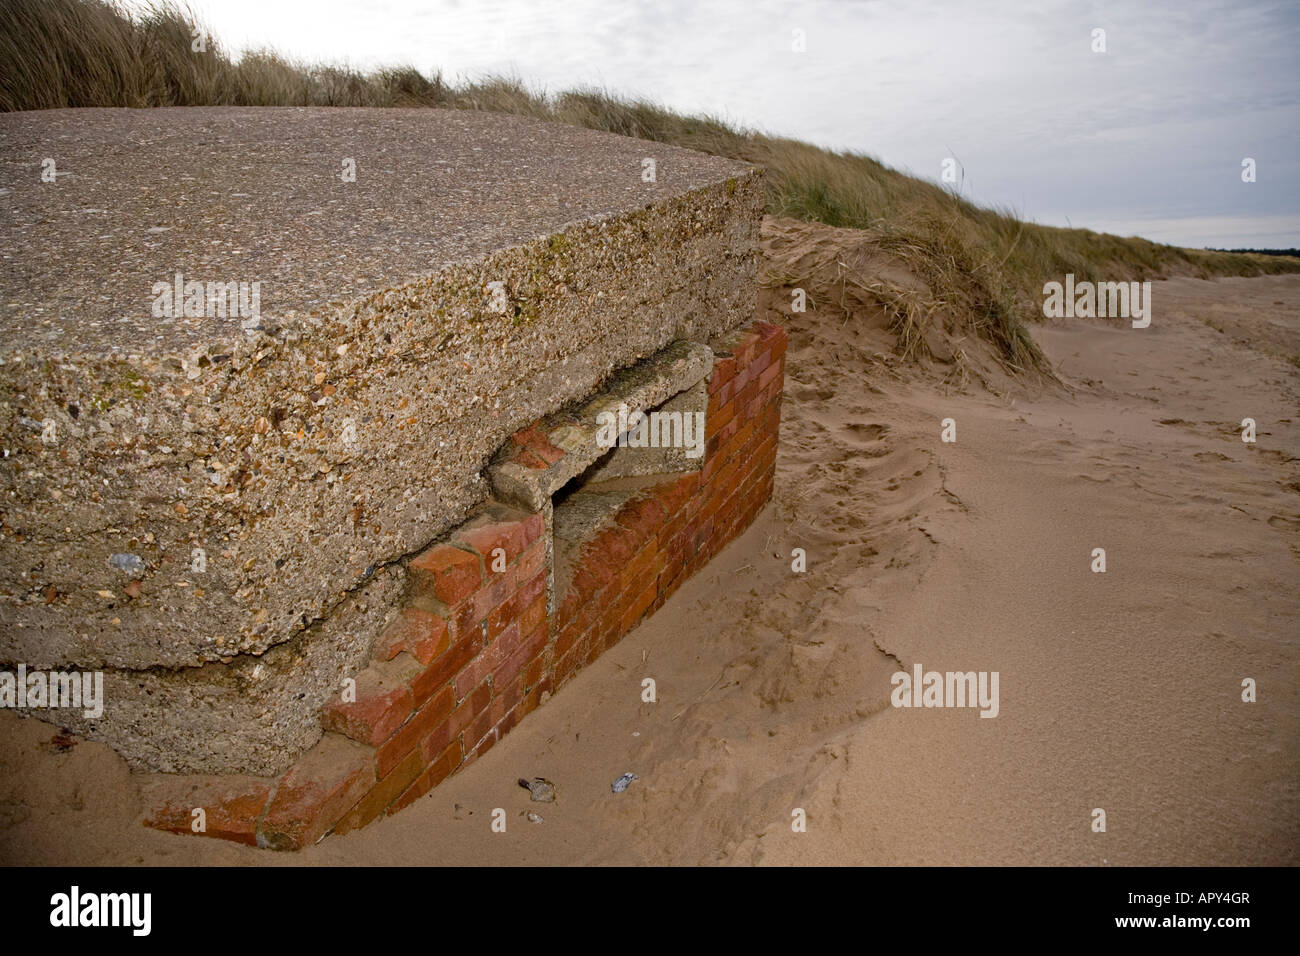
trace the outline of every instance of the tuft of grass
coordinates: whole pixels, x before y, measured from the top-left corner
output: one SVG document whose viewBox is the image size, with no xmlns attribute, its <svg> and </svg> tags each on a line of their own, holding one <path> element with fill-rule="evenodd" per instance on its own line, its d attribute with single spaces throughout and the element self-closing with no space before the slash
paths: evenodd
<svg viewBox="0 0 1300 956">
<path fill-rule="evenodd" d="M 0 0 L 0 111 L 99 106 L 309 106 L 433 107 L 500 112 L 552 121 L 684 147 L 748 162 L 766 169 L 768 213 L 866 231 L 924 275 L 939 302 L 964 311 L 970 324 L 996 345 L 1007 363 L 1022 368 L 1045 366 L 1024 324 L 1040 317 L 1043 284 L 1071 272 L 1081 281 L 1142 280 L 1172 275 L 1247 276 L 1300 271 L 1300 257 L 1177 248 L 1144 240 L 1024 222 L 1012 210 L 981 208 L 948 189 L 893 170 L 873 158 L 737 128 L 713 117 L 683 116 L 648 101 L 623 99 L 593 88 L 551 94 L 527 88 L 518 78 L 494 76 L 454 87 L 405 65 L 363 73 L 345 66 L 296 63 L 268 50 L 247 53 L 235 63 L 189 8 L 158 0 L 135 15 L 112 0 Z M 206 50 L 196 53 L 191 45 L 197 29 L 205 34 Z M 906 326 L 915 304 L 894 302 Z"/>
</svg>

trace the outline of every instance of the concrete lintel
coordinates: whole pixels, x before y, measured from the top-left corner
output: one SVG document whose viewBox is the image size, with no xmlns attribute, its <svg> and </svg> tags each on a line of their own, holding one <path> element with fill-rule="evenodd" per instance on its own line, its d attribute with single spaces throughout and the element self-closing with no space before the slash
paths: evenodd
<svg viewBox="0 0 1300 956">
<path fill-rule="evenodd" d="M 531 468 L 509 459 L 501 460 L 487 469 L 487 477 L 495 496 L 539 512 L 548 506 L 552 495 L 575 477 L 583 473 L 610 450 L 597 442 L 599 416 L 603 413 L 619 414 L 621 407 L 629 414 L 652 409 L 693 388 L 706 378 L 713 366 L 713 350 L 701 343 L 679 340 L 647 359 L 617 373 L 597 395 L 570 412 L 544 419 L 540 426 L 550 442 L 565 454 L 546 468 Z"/>
</svg>

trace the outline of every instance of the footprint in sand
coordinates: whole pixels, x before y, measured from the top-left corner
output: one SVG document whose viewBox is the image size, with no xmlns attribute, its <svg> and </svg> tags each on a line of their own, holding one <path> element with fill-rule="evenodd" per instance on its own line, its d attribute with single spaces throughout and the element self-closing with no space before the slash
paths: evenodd
<svg viewBox="0 0 1300 956">
<path fill-rule="evenodd" d="M 1266 520 L 1270 526 L 1280 530 L 1296 533 L 1300 532 L 1300 515 L 1272 515 Z"/>
</svg>

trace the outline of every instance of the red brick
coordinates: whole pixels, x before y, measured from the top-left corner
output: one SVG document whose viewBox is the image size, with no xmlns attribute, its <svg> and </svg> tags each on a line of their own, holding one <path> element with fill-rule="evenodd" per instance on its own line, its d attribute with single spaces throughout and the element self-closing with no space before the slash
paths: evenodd
<svg viewBox="0 0 1300 956">
<path fill-rule="evenodd" d="M 700 473 L 701 489 L 700 494 L 693 498 L 688 505 L 688 513 L 694 514 L 699 508 L 692 510 L 690 506 L 696 504 L 698 498 L 707 493 L 715 475 L 726 463 L 725 456 L 717 454 L 716 444 L 713 449 L 707 450 L 705 463 Z"/>
<path fill-rule="evenodd" d="M 621 526 L 607 528 L 598 534 L 592 541 L 588 549 L 584 549 L 582 560 L 583 566 L 592 567 L 603 564 L 611 568 L 617 568 L 630 559 L 639 546 L 633 534 Z"/>
<path fill-rule="evenodd" d="M 401 658 L 394 661 L 372 664 L 356 676 L 356 702 L 345 702 L 340 698 L 334 699 L 321 710 L 320 718 L 324 729 L 340 734 L 360 743 L 377 746 L 392 735 L 412 713 L 416 705 L 408 683 L 416 674 L 409 658 Z"/>
<path fill-rule="evenodd" d="M 660 574 L 659 580 L 662 588 L 663 584 L 674 579 L 681 570 L 686 565 L 686 555 L 679 550 L 668 555 L 666 559 L 664 567 Z"/>
<path fill-rule="evenodd" d="M 644 613 L 652 605 L 657 593 L 657 581 L 653 580 L 648 583 L 635 600 L 623 613 L 620 624 L 620 629 L 622 633 L 626 634 L 634 627 Z"/>
<path fill-rule="evenodd" d="M 741 464 L 739 460 L 733 458 L 726 463 L 713 479 L 710 489 L 710 498 L 715 498 L 721 493 L 728 493 L 734 489 L 740 477 L 739 470 Z M 706 504 L 702 509 L 701 514 L 706 517 L 710 511 Z"/>
<path fill-rule="evenodd" d="M 462 734 L 472 721 L 491 704 L 491 687 L 485 683 L 476 688 L 452 713 L 421 742 L 421 750 L 426 762 L 431 763 L 435 760 L 437 755 L 451 743 L 459 740 Z"/>
<path fill-rule="evenodd" d="M 544 572 L 540 572 L 527 580 L 521 579 L 518 593 L 521 598 L 520 605 L 522 609 L 527 609 L 539 598 L 544 598 L 546 591 L 546 577 Z"/>
<path fill-rule="evenodd" d="M 516 676 L 544 650 L 547 638 L 545 630 L 538 628 L 493 672 L 493 687 L 497 688 L 510 683 Z"/>
<path fill-rule="evenodd" d="M 144 825 L 158 830 L 224 839 L 255 846 L 257 823 L 266 807 L 275 783 L 273 779 L 239 775 L 196 775 L 144 774 L 139 777 L 139 788 L 146 811 Z M 205 831 L 195 834 L 191 827 L 195 821 L 192 810 L 203 808 Z"/>
<path fill-rule="evenodd" d="M 334 833 L 342 834 L 361 828 L 376 818 L 402 793 L 409 787 L 425 768 L 420 751 L 416 750 L 408 754 L 392 772 L 378 782 L 334 827 Z"/>
<path fill-rule="evenodd" d="M 427 768 L 389 807 L 387 811 L 388 815 L 398 812 L 426 794 L 450 775 L 460 764 L 462 757 L 460 740 L 456 740 L 432 761 Z"/>
<path fill-rule="evenodd" d="M 520 448 L 515 454 L 512 459 L 513 462 L 529 469 L 536 470 L 543 470 L 549 467 L 548 463 L 542 458 L 527 448 Z"/>
<path fill-rule="evenodd" d="M 585 664 L 592 637 L 588 636 L 583 640 L 579 642 L 565 655 L 557 660 L 554 673 L 554 685 L 557 689 L 570 679 Z"/>
<path fill-rule="evenodd" d="M 498 726 L 523 697 L 523 689 L 518 681 L 504 687 L 497 693 L 488 709 L 477 718 L 466 731 L 465 742 L 468 748 L 470 740 L 476 741 L 473 746 L 476 753 L 481 754 L 487 751 L 481 745 L 484 740 L 490 736 L 495 740 L 499 739 L 503 732 Z"/>
<path fill-rule="evenodd" d="M 707 416 L 705 435 L 706 440 L 713 437 L 719 430 L 733 419 L 736 408 L 734 398 L 713 413 Z"/>
<path fill-rule="evenodd" d="M 694 550 L 694 528 L 688 525 L 667 544 L 665 568 L 672 562 L 677 561 L 684 563 L 690 559 Z"/>
<path fill-rule="evenodd" d="M 774 361 L 782 358 L 787 350 L 788 336 L 785 328 L 768 323 L 756 323 L 756 328 L 761 340 L 770 351 Z"/>
<path fill-rule="evenodd" d="M 738 382 L 734 375 L 709 396 L 709 401 L 706 411 L 706 420 L 731 402 L 738 390 Z"/>
<path fill-rule="evenodd" d="M 422 665 L 426 665 L 448 650 L 450 643 L 450 636 L 447 622 L 439 617 L 435 617 L 429 632 L 412 640 L 409 647 L 410 652 Z"/>
<path fill-rule="evenodd" d="M 707 391 L 711 394 L 715 393 L 732 379 L 736 370 L 736 363 L 734 358 L 719 358 L 715 362 L 708 381 Z"/>
<path fill-rule="evenodd" d="M 699 487 L 699 473 L 692 473 L 682 478 L 655 486 L 653 493 L 670 521 L 678 516 L 683 507 L 692 495 L 696 493 Z"/>
<path fill-rule="evenodd" d="M 768 470 L 772 469 L 774 462 L 768 443 L 771 439 L 759 444 L 753 449 L 747 463 L 751 466 L 745 479 L 746 483 L 757 483 Z"/>
<path fill-rule="evenodd" d="M 743 456 L 750 452 L 750 442 L 761 434 L 755 420 L 751 418 L 734 434 L 731 442 L 732 456 Z"/>
<path fill-rule="evenodd" d="M 546 610 L 545 594 L 537 598 L 519 617 L 519 622 L 521 633 L 530 633 L 536 628 L 545 626 Z"/>
<path fill-rule="evenodd" d="M 619 627 L 622 616 L 622 605 L 617 602 L 613 602 L 604 609 L 600 617 L 593 643 L 603 650 L 611 639 L 621 635 Z M 589 661 L 599 654 L 599 649 L 596 655 L 589 657 Z"/>
<path fill-rule="evenodd" d="M 738 368 L 736 376 L 730 384 L 732 389 L 731 396 L 731 401 L 736 403 L 738 409 L 743 403 L 748 397 L 747 392 L 752 395 L 753 391 L 752 385 L 755 375 L 751 365 L 746 365 L 742 368 Z"/>
<path fill-rule="evenodd" d="M 550 691 L 550 681 L 545 681 L 533 687 L 517 705 L 516 712 L 521 719 L 540 706 L 542 696 Z"/>
<path fill-rule="evenodd" d="M 591 626 L 591 622 L 597 618 L 602 606 L 600 601 L 590 601 L 578 609 L 574 616 L 568 619 L 556 634 L 555 639 L 556 648 L 563 648 L 560 653 L 571 648 L 576 639 Z"/>
<path fill-rule="evenodd" d="M 498 724 L 510 713 L 524 697 L 524 687 L 521 680 L 514 680 L 505 683 L 496 692 L 492 706 L 491 711 Z"/>
<path fill-rule="evenodd" d="M 467 755 L 464 764 L 467 765 L 487 753 L 498 741 L 498 736 L 494 728 L 486 734 L 475 746 L 472 752 Z"/>
<path fill-rule="evenodd" d="M 492 611 L 508 600 L 516 589 L 515 568 L 510 566 L 505 573 L 491 575 L 487 586 L 475 593 L 458 611 L 455 625 L 458 632 L 472 630 L 482 623 L 487 621 Z"/>
<path fill-rule="evenodd" d="M 413 629 L 419 631 L 418 620 L 414 620 L 405 612 L 412 609 L 403 609 L 390 621 L 383 628 L 373 644 L 371 653 L 372 659 L 380 661 L 389 661 L 406 648 Z"/>
<path fill-rule="evenodd" d="M 761 341 L 758 334 L 751 332 L 742 336 L 730 352 L 735 358 L 738 371 L 746 367 L 752 362 L 760 347 Z"/>
<path fill-rule="evenodd" d="M 486 636 L 487 624 L 475 603 L 472 599 L 463 603 L 456 612 L 452 624 L 454 640 L 460 640 L 462 636 L 471 639 L 482 641 Z"/>
<path fill-rule="evenodd" d="M 720 408 L 724 407 L 731 399 L 732 391 L 730 387 L 731 383 L 729 382 L 718 391 L 719 392 L 708 395 L 708 402 L 705 409 L 706 419 L 706 428 L 709 418 L 716 414 Z"/>
<path fill-rule="evenodd" d="M 603 633 L 601 642 L 593 647 L 592 651 L 589 655 L 587 663 L 589 664 L 595 661 L 599 656 L 619 643 L 627 632 L 616 626 Z"/>
<path fill-rule="evenodd" d="M 553 660 L 553 649 L 549 643 L 544 643 L 543 650 L 524 668 L 522 680 L 525 688 L 533 688 L 546 680 Z"/>
<path fill-rule="evenodd" d="M 615 521 L 618 525 L 627 529 L 633 534 L 638 543 L 643 542 L 654 535 L 664 522 L 667 516 L 662 506 L 652 497 L 647 496 L 631 500 L 622 506 L 615 516 Z"/>
<path fill-rule="evenodd" d="M 545 528 L 545 519 L 541 513 L 533 513 L 525 521 L 525 540 L 526 544 L 530 544 L 535 541 L 543 539 Z"/>
<path fill-rule="evenodd" d="M 531 544 L 520 557 L 516 569 L 516 580 L 527 581 L 545 568 L 545 540 L 539 539 Z M 539 524 L 541 519 L 537 515 Z"/>
<path fill-rule="evenodd" d="M 516 444 L 522 446 L 544 461 L 546 466 L 553 465 L 564 457 L 563 451 L 551 443 L 547 435 L 534 425 L 515 433 L 511 438 Z"/>
<path fill-rule="evenodd" d="M 747 408 L 754 397 L 758 395 L 759 391 L 756 379 L 747 381 L 739 390 L 733 399 L 739 412 Z"/>
<path fill-rule="evenodd" d="M 707 521 L 719 521 L 719 513 L 725 501 L 734 488 L 720 483 L 715 483 L 708 498 L 703 502 L 699 516 L 701 524 Z M 735 464 L 728 466 L 734 471 Z"/>
<path fill-rule="evenodd" d="M 466 763 L 471 761 L 489 750 L 497 742 L 494 730 L 495 722 L 490 709 L 478 716 L 465 733 L 464 742 L 467 753 Z"/>
<path fill-rule="evenodd" d="M 563 599 L 559 603 L 554 616 L 555 625 L 557 632 L 563 630 L 571 621 L 575 619 L 585 601 L 584 597 L 575 590 L 571 584 Z"/>
<path fill-rule="evenodd" d="M 469 547 L 483 557 L 485 571 L 489 578 L 495 573 L 493 551 L 500 547 L 505 553 L 505 566 L 514 563 L 531 543 L 538 537 L 537 526 L 541 521 L 541 516 L 519 511 L 497 507 L 472 519 L 453 533 L 452 541 Z"/>
<path fill-rule="evenodd" d="M 684 509 L 668 521 L 660 531 L 658 539 L 662 548 L 670 550 L 673 542 L 691 520 L 691 516 Z"/>
<path fill-rule="evenodd" d="M 557 636 L 555 649 L 557 657 L 563 656 L 574 646 L 589 629 L 591 625 L 592 609 L 584 607 L 582 616 L 572 621 L 562 629 Z"/>
<path fill-rule="evenodd" d="M 694 545 L 695 559 L 701 551 L 707 551 L 708 545 L 713 533 L 713 522 L 711 518 L 700 522 L 696 529 Z M 698 561 L 692 560 L 692 567 L 698 566 Z"/>
<path fill-rule="evenodd" d="M 659 595 L 656 600 L 660 602 L 666 602 L 680 587 L 689 576 L 686 562 L 677 568 L 671 576 L 665 573 L 661 580 L 659 588 Z"/>
<path fill-rule="evenodd" d="M 487 639 L 492 640 L 511 623 L 516 622 L 525 606 L 523 593 L 516 591 L 488 615 Z"/>
<path fill-rule="evenodd" d="M 461 699 L 497 668 L 518 645 L 520 640 L 518 621 L 512 623 L 489 645 L 457 674 L 455 680 L 457 699 Z"/>
<path fill-rule="evenodd" d="M 575 570 L 570 586 L 570 592 L 579 594 L 580 604 L 584 603 L 606 586 L 613 578 L 616 567 L 600 560 L 598 555 L 594 550 L 590 553 L 584 553 L 581 566 Z"/>
<path fill-rule="evenodd" d="M 516 707 L 506 714 L 496 726 L 494 732 L 498 739 L 503 737 L 518 724 L 520 717 L 518 710 L 518 703 Z"/>
<path fill-rule="evenodd" d="M 780 363 L 773 363 L 766 368 L 759 377 L 758 384 L 760 389 L 765 389 L 772 383 L 778 380 L 782 372 L 782 367 Z"/>
<path fill-rule="evenodd" d="M 738 421 L 734 417 L 725 424 L 714 436 L 706 441 L 706 455 L 711 457 L 719 453 L 720 448 L 729 453 L 728 443 L 739 427 Z"/>
<path fill-rule="evenodd" d="M 702 519 L 697 515 L 690 518 L 673 537 L 669 542 L 669 550 L 679 551 L 689 558 L 693 554 L 695 537 Z"/>
<path fill-rule="evenodd" d="M 657 570 L 662 568 L 663 558 L 655 539 L 651 539 L 632 559 L 624 565 L 620 572 L 620 590 L 626 592 L 629 584 L 651 569 Z"/>
<path fill-rule="evenodd" d="M 483 583 L 479 557 L 475 554 L 444 544 L 431 547 L 410 562 L 409 569 L 419 589 L 434 596 L 449 607 L 458 605 L 481 587 Z"/>
<path fill-rule="evenodd" d="M 447 652 L 436 659 L 420 674 L 411 681 L 411 687 L 414 705 L 419 708 L 442 687 L 449 684 L 458 672 L 477 655 L 482 646 L 482 641 L 479 636 L 471 634 L 460 638 Z"/>
<path fill-rule="evenodd" d="M 500 662 L 500 650 L 493 650 L 497 645 L 490 645 L 484 651 L 457 674 L 453 684 L 458 699 L 462 699 L 475 692 L 478 687 L 485 684 L 490 673 Z"/>
<path fill-rule="evenodd" d="M 380 777 L 385 776 L 404 759 L 407 754 L 418 747 L 421 740 L 426 736 L 451 713 L 455 702 L 452 689 L 448 687 L 435 695 L 384 743 L 380 745 L 376 755 L 376 769 Z"/>
<path fill-rule="evenodd" d="M 448 648 L 449 635 L 446 621 L 438 615 L 418 607 L 406 607 L 387 625 L 376 642 L 372 655 L 377 661 L 390 661 L 403 650 L 408 651 L 424 665 Z"/>
<path fill-rule="evenodd" d="M 259 827 L 259 845 L 278 850 L 299 849 L 314 844 L 373 787 L 375 780 L 374 750 L 333 734 L 327 734 L 315 746 L 300 757 L 282 779 Z"/>
</svg>

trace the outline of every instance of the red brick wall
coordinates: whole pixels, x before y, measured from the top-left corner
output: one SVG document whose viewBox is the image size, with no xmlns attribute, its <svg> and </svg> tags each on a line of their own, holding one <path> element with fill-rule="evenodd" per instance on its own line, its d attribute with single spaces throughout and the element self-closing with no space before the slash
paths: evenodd
<svg viewBox="0 0 1300 956">
<path fill-rule="evenodd" d="M 568 592 L 560 597 L 555 617 L 554 684 L 556 689 L 635 627 L 642 617 L 658 609 L 677 588 L 750 524 L 771 494 L 778 434 L 786 336 L 779 327 L 761 323 L 737 341 L 730 356 L 717 360 L 708 383 L 705 460 L 702 470 L 655 486 L 627 503 L 617 512 L 613 524 L 585 546 L 576 564 Z"/>
<path fill-rule="evenodd" d="M 555 615 L 548 622 L 543 517 L 491 502 L 447 538 L 410 561 L 411 591 L 407 604 L 376 641 L 371 665 L 356 677 L 355 701 L 331 703 L 321 715 L 326 737 L 279 780 L 257 778 L 155 777 L 146 786 L 153 809 L 146 823 L 172 832 L 194 832 L 193 808 L 203 807 L 213 822 L 206 834 L 281 849 L 302 847 L 331 831 L 344 833 L 405 807 L 491 747 L 550 694 L 625 635 L 751 523 L 772 492 L 787 337 L 781 328 L 759 322 L 719 357 L 709 378 L 705 459 L 701 470 L 651 487 L 622 505 L 610 524 L 580 549 L 567 593 L 557 597 Z M 545 459 L 550 444 L 525 430 L 519 443 Z"/>
</svg>

